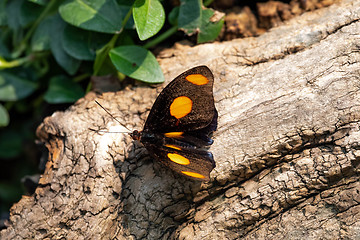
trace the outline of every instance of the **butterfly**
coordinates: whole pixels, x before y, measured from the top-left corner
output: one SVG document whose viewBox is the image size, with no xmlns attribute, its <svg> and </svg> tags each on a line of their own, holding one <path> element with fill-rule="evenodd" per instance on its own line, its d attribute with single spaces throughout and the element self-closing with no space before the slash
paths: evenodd
<svg viewBox="0 0 360 240">
<path fill-rule="evenodd" d="M 210 181 L 210 173 L 216 166 L 211 152 L 207 149 L 214 141 L 209 137 L 217 128 L 217 122 L 218 114 L 214 104 L 213 89 L 214 77 L 210 69 L 206 66 L 198 66 L 186 71 L 178 76 L 167 85 L 158 96 L 148 116 L 142 131 L 133 131 L 130 135 L 133 139 L 141 142 L 147 150 L 150 156 L 172 170 L 191 179 L 203 181 Z"/>
</svg>

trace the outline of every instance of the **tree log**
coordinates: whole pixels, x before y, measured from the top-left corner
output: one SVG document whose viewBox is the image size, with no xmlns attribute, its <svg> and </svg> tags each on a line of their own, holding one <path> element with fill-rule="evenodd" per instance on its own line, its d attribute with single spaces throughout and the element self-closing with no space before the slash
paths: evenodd
<svg viewBox="0 0 360 240">
<path fill-rule="evenodd" d="M 160 89 L 135 87 L 103 94 L 89 93 L 64 112 L 56 112 L 39 126 L 37 133 L 49 150 L 49 159 L 36 191 L 32 196 L 25 196 L 12 207 L 8 227 L 0 232 L 1 239 L 194 239 L 360 239 L 360 187 L 359 178 L 360 144 L 360 2 L 347 0 L 316 11 L 303 14 L 258 37 L 234 40 L 228 42 L 205 44 L 194 47 L 177 45 L 160 53 L 158 59 L 168 82 L 186 69 L 199 65 L 207 65 L 215 74 L 214 96 L 219 114 L 219 126 L 210 149 L 218 166 L 211 172 L 211 181 L 204 183 L 188 180 L 149 158 L 145 149 L 126 134 L 94 132 L 88 129 L 101 129 L 112 132 L 141 129 L 148 113 Z M 113 114 L 122 124 L 117 123 L 95 104 L 94 100 L 98 101 Z"/>
</svg>

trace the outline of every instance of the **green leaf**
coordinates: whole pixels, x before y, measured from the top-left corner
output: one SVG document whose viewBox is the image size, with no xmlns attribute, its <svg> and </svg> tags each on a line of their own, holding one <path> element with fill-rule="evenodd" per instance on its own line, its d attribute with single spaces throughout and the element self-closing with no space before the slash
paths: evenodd
<svg viewBox="0 0 360 240">
<path fill-rule="evenodd" d="M 179 9 L 181 9 L 178 6 L 176 7 L 174 7 L 171 11 L 168 16 L 168 20 L 171 25 L 173 25 L 173 26 L 178 24 Z"/>
<path fill-rule="evenodd" d="M 7 111 L 4 106 L 0 104 L 0 127 L 3 127 L 8 125 L 9 123 L 9 115 Z"/>
<path fill-rule="evenodd" d="M 50 42 L 52 31 L 53 23 L 52 19 L 55 17 L 51 16 L 46 18 L 42 21 L 40 23 L 37 27 L 32 37 L 31 42 L 31 47 L 33 51 L 42 51 L 49 50 L 50 48 Z"/>
<path fill-rule="evenodd" d="M 130 34 L 122 34 L 115 39 L 111 40 L 110 40 L 108 44 L 101 48 L 96 51 L 96 57 L 93 66 L 93 75 L 98 76 L 102 76 L 111 74 L 115 76 L 118 72 L 115 67 L 113 63 L 111 61 L 109 56 L 109 52 L 113 49 L 113 44 L 111 43 L 115 40 L 116 40 L 117 44 L 120 45 L 133 45 L 134 43 L 132 39 L 129 35 Z"/>
<path fill-rule="evenodd" d="M 59 11 L 62 18 L 68 23 L 83 29 L 90 30 L 98 32 L 111 33 L 115 33 L 121 29 L 123 20 L 128 12 L 132 7 L 128 5 L 119 5 L 117 1 L 111 0 L 94 0 L 90 1 L 80 0 L 72 0 L 66 2 L 60 6 Z M 131 21 L 129 21 L 130 27 L 131 25 Z"/>
<path fill-rule="evenodd" d="M 64 30 L 63 41 L 63 46 L 65 51 L 71 56 L 77 59 L 82 60 L 95 60 L 96 50 L 102 47 L 111 39 L 110 35 L 94 32 L 84 30 L 74 27 L 70 25 L 66 25 Z"/>
<path fill-rule="evenodd" d="M 74 82 L 70 79 L 64 76 L 56 76 L 52 78 L 51 77 L 49 87 L 45 94 L 44 99 L 49 103 L 55 104 L 60 103 L 70 103 L 74 102 L 80 98 L 84 96 L 84 91 L 79 84 L 78 84 Z"/>
<path fill-rule="evenodd" d="M 19 19 L 20 14 L 20 10 L 21 6 L 24 1 L 25 0 L 12 0 L 14 1 L 9 1 L 9 2 L 6 7 L 7 20 L 9 28 L 15 31 L 15 32 L 20 31 L 21 26 L 20 21 L 20 17 Z"/>
<path fill-rule="evenodd" d="M 26 26 L 37 19 L 41 13 L 43 9 L 43 7 L 37 4 L 32 3 L 27 1 L 25 1 L 21 4 L 20 15 L 20 22 L 21 26 L 25 27 Z"/>
<path fill-rule="evenodd" d="M 159 83 L 164 82 L 164 76 L 160 67 L 154 55 L 149 51 L 141 47 L 137 46 L 121 46 L 111 50 L 109 55 L 111 60 L 115 66 L 118 71 L 132 78 L 149 83 Z"/>
<path fill-rule="evenodd" d="M 63 44 L 63 39 L 64 29 L 66 25 L 66 23 L 61 19 L 59 15 L 55 15 L 52 19 L 52 29 L 51 40 L 50 44 L 51 50 L 57 62 L 64 70 L 71 75 L 76 73 L 80 65 L 81 61 L 78 60 L 72 57 L 68 54 L 66 52 L 64 49 Z"/>
<path fill-rule="evenodd" d="M 6 26 L 7 24 L 7 19 L 6 8 L 6 4 L 7 0 L 0 0 L 0 26 Z"/>
<path fill-rule="evenodd" d="M 164 24 L 165 18 L 165 12 L 161 3 L 157 0 L 136 0 L 134 4 L 133 12 L 133 16 L 137 32 L 140 40 L 145 40 L 153 36 L 158 33 Z"/>
<path fill-rule="evenodd" d="M 14 101 L 22 99 L 28 96 L 32 93 L 37 89 L 37 84 L 33 82 L 4 71 L 0 72 L 0 100 L 3 101 Z"/>
<path fill-rule="evenodd" d="M 201 20 L 202 8 L 201 0 L 181 0 L 181 4 L 180 6 L 178 20 L 178 24 L 179 28 L 183 30 L 186 34 L 191 34 L 197 31 L 199 28 L 201 24 Z"/>
<path fill-rule="evenodd" d="M 48 4 L 48 0 L 27 0 L 30 2 L 36 3 L 36 4 L 44 6 L 47 4 Z"/>
<path fill-rule="evenodd" d="M 210 9 L 206 9 L 204 10 L 203 11 L 201 25 L 200 30 L 197 37 L 197 42 L 200 43 L 212 41 L 216 39 L 220 32 L 224 23 L 224 19 L 222 17 L 221 20 L 217 22 L 212 22 L 210 18 L 214 15 L 214 11 Z"/>
</svg>

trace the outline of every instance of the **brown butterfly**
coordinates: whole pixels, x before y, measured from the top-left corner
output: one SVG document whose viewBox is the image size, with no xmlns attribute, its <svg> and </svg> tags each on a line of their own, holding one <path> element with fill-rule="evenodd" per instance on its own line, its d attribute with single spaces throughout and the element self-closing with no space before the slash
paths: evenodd
<svg viewBox="0 0 360 240">
<path fill-rule="evenodd" d="M 208 181 L 210 172 L 215 168 L 215 162 L 212 153 L 205 148 L 214 142 L 210 137 L 211 133 L 217 129 L 217 121 L 218 115 L 214 104 L 213 91 L 214 78 L 210 69 L 205 66 L 198 66 L 187 71 L 178 76 L 164 88 L 157 98 L 149 114 L 142 131 L 135 131 L 130 134 L 134 140 L 139 140 L 145 147 L 152 157 L 176 172 L 192 179 Z"/>
</svg>

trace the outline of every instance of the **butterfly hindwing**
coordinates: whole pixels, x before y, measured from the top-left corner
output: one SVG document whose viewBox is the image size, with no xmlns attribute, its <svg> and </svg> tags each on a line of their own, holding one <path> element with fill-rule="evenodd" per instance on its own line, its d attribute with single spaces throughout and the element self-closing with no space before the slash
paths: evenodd
<svg viewBox="0 0 360 240">
<path fill-rule="evenodd" d="M 208 181 L 211 170 L 215 167 L 215 163 L 213 157 L 211 153 L 205 150 L 197 149 L 184 149 L 179 146 L 175 145 L 161 145 L 161 146 L 150 144 L 145 144 L 151 156 L 166 166 L 174 171 L 186 176 L 192 179 L 204 181 Z"/>
</svg>

